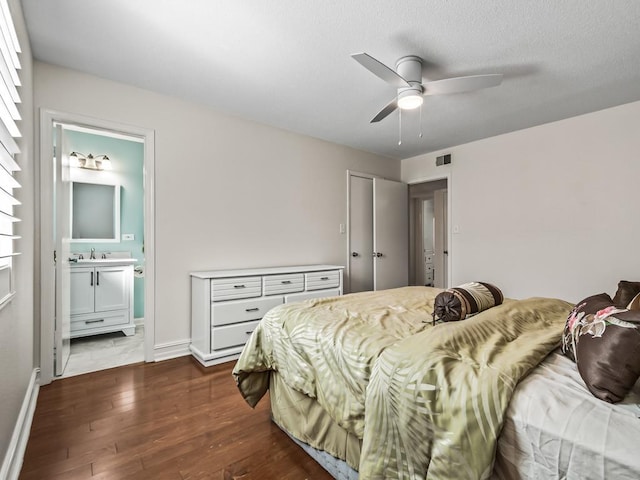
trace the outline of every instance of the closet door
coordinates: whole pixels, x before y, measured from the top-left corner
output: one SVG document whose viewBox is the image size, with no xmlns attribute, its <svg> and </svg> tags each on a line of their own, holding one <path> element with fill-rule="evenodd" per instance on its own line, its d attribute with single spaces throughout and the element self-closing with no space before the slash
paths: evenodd
<svg viewBox="0 0 640 480">
<path fill-rule="evenodd" d="M 373 178 L 373 218 L 374 276 L 374 290 L 380 290 L 399 287 L 408 285 L 408 187 L 404 183 L 375 178 Z"/>
<path fill-rule="evenodd" d="M 349 271 L 350 293 L 373 290 L 373 190 L 373 179 L 351 175 L 350 180 L 350 202 L 349 206 L 350 230 Z"/>
</svg>

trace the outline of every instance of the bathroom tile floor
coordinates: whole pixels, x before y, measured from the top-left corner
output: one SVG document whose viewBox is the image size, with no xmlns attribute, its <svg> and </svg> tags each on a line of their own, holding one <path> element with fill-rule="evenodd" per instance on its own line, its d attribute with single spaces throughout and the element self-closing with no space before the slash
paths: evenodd
<svg viewBox="0 0 640 480">
<path fill-rule="evenodd" d="M 71 339 L 71 353 L 66 367 L 62 377 L 68 377 L 144 361 L 144 325 L 137 325 L 135 335 L 127 337 L 121 332 Z"/>
</svg>

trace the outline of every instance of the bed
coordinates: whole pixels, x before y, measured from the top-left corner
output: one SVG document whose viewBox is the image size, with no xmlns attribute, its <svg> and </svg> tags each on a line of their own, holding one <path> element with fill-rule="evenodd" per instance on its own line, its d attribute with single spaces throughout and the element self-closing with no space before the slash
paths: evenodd
<svg viewBox="0 0 640 480">
<path fill-rule="evenodd" d="M 232 373 L 244 398 L 253 407 L 269 389 L 273 421 L 327 468 L 334 477 L 347 479 L 576 478 L 640 478 L 640 460 L 622 447 L 640 442 L 639 393 L 638 384 L 624 401 L 613 406 L 595 398 L 585 389 L 572 361 L 556 353 L 571 304 L 555 299 L 507 300 L 464 321 L 432 325 L 433 302 L 440 290 L 426 287 L 407 287 L 379 292 L 366 292 L 275 307 L 263 319 L 247 343 Z"/>
</svg>

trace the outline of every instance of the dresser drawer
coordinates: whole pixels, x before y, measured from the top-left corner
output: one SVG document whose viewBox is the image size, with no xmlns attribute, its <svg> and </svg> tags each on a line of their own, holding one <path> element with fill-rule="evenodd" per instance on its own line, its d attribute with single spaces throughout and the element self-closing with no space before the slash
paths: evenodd
<svg viewBox="0 0 640 480">
<path fill-rule="evenodd" d="M 283 297 L 271 297 L 252 300 L 241 300 L 222 303 L 212 305 L 211 316 L 211 321 L 213 326 L 218 326 L 261 319 L 267 311 L 274 307 L 283 303 L 284 301 Z"/>
<path fill-rule="evenodd" d="M 259 320 L 255 321 L 238 324 L 235 324 L 212 328 L 212 340 L 211 342 L 213 350 L 219 350 L 236 346 L 240 346 L 245 344 L 249 338 L 249 337 L 258 324 Z"/>
<path fill-rule="evenodd" d="M 339 287 L 340 283 L 340 271 L 335 271 L 313 272 L 305 274 L 306 278 L 306 290 L 316 290 L 330 288 Z"/>
<path fill-rule="evenodd" d="M 288 293 L 304 291 L 304 274 L 285 274 L 283 275 L 272 275 L 264 276 L 264 295 L 270 295 Z"/>
<path fill-rule="evenodd" d="M 214 279 L 211 280 L 211 298 L 213 302 L 217 301 L 257 297 L 262 295 L 262 276 L 254 276 L 252 277 L 234 277 Z"/>
<path fill-rule="evenodd" d="M 326 290 L 316 290 L 286 295 L 285 298 L 286 303 L 297 302 L 312 299 L 329 297 L 336 296 L 340 296 L 340 291 L 339 287 L 334 289 Z"/>
<path fill-rule="evenodd" d="M 112 313 L 97 317 L 93 314 L 90 319 L 83 315 L 78 318 L 71 317 L 70 329 L 72 333 L 90 329 L 120 325 L 128 325 L 128 316 L 123 312 L 121 313 Z"/>
</svg>

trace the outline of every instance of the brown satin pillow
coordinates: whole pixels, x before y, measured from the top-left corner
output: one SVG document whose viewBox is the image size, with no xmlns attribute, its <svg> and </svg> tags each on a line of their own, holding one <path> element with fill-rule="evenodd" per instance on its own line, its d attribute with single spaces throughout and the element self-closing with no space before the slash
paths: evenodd
<svg viewBox="0 0 640 480">
<path fill-rule="evenodd" d="M 596 397 L 611 403 L 619 402 L 628 394 L 640 376 L 640 311 L 633 311 L 627 310 L 620 313 L 614 313 L 603 321 L 597 321 L 589 327 L 583 326 L 582 329 L 588 328 L 592 331 L 581 334 L 576 349 L 576 354 L 578 369 L 580 374 L 591 393 Z"/>
<path fill-rule="evenodd" d="M 633 298 L 640 293 L 640 282 L 635 282 L 631 281 L 621 280 L 618 284 L 618 288 L 613 300 L 614 305 L 620 308 L 626 308 Z"/>
<path fill-rule="evenodd" d="M 569 358 L 575 362 L 576 360 L 575 346 L 579 339 L 579 332 L 575 331 L 583 320 L 588 315 L 593 315 L 597 312 L 614 304 L 609 294 L 603 293 L 588 297 L 577 303 L 569 315 L 564 328 L 562 344 L 562 352 Z"/>
<path fill-rule="evenodd" d="M 635 296 L 627 306 L 626 308 L 629 310 L 640 310 L 640 293 Z"/>
</svg>

